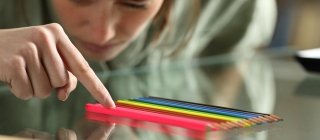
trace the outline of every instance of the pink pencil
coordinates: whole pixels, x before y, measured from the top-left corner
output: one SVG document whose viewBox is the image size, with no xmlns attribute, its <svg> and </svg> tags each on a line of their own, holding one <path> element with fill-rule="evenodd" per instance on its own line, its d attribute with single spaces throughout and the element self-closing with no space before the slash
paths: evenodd
<svg viewBox="0 0 320 140">
<path fill-rule="evenodd" d="M 126 117 L 134 119 L 148 121 L 160 123 L 182 127 L 195 130 L 205 130 L 209 129 L 218 130 L 218 128 L 214 128 L 211 124 L 206 121 L 187 118 L 185 117 L 176 116 L 163 114 L 153 112 L 149 112 L 145 111 L 121 107 L 117 107 L 113 109 L 109 108 L 106 108 L 99 104 L 87 104 L 85 108 L 86 108 L 87 111 L 111 115 L 116 116 Z"/>
<path fill-rule="evenodd" d="M 124 125 L 132 127 L 139 129 L 144 129 L 149 131 L 165 133 L 166 134 L 173 135 L 177 135 L 194 138 L 197 139 L 204 139 L 206 135 L 206 131 L 199 130 L 187 129 L 180 127 L 179 126 L 180 129 L 170 129 L 172 125 L 168 125 L 156 123 L 154 122 L 139 120 L 128 118 L 121 117 L 98 113 L 90 112 L 86 112 L 86 118 L 92 121 L 96 121 L 104 123 L 107 125 L 110 125 L 110 123 L 115 123 L 118 125 Z M 177 126 L 173 126 L 175 127 L 177 128 Z"/>
</svg>

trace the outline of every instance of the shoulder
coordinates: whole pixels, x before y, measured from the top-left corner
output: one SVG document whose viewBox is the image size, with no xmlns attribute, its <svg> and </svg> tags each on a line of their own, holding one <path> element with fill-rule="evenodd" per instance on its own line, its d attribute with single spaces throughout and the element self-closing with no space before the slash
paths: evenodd
<svg viewBox="0 0 320 140">
<path fill-rule="evenodd" d="M 263 45 L 271 38 L 276 19 L 276 9 L 275 0 L 201 0 L 201 7 L 192 38 L 185 50 L 185 54 L 188 56 L 209 55 L 219 54 L 241 49 L 245 48 L 250 49 Z"/>
</svg>

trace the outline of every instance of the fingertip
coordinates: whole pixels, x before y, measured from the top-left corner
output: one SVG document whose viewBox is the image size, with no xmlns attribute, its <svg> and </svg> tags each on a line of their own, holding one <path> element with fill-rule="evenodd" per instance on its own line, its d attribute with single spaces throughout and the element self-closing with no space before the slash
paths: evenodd
<svg viewBox="0 0 320 140">
<path fill-rule="evenodd" d="M 110 108 L 115 108 L 116 106 L 116 105 L 112 98 L 110 96 L 107 101 L 108 101 Z"/>
<path fill-rule="evenodd" d="M 68 91 L 67 93 L 66 89 L 62 88 L 58 88 L 57 91 L 57 98 L 61 101 L 66 101 L 68 97 Z"/>
<path fill-rule="evenodd" d="M 98 100 L 104 107 L 109 108 L 114 108 L 116 107 L 115 103 L 107 90 L 105 88 L 106 92 L 104 92 L 100 95 L 103 95 L 103 97 L 97 98 L 97 102 Z"/>
<path fill-rule="evenodd" d="M 112 99 L 108 99 L 108 97 L 105 101 L 105 103 L 103 103 L 103 106 L 107 108 L 112 108 L 113 110 L 116 106 L 113 100 Z"/>
<path fill-rule="evenodd" d="M 113 109 L 117 107 L 116 106 L 114 102 L 113 101 L 111 102 L 109 101 L 105 103 L 104 106 L 105 107 Z"/>
</svg>

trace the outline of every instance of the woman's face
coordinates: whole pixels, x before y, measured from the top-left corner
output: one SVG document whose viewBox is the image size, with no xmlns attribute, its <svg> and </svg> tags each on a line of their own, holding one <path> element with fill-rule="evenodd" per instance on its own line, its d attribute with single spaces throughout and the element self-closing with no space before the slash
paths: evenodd
<svg viewBox="0 0 320 140">
<path fill-rule="evenodd" d="M 68 34 L 69 34 L 77 47 L 84 56 L 94 60 L 103 61 L 110 60 L 114 58 L 128 46 L 142 31 L 146 26 L 148 22 L 152 20 L 159 10 L 164 0 L 53 0 L 53 5 L 59 20 Z"/>
</svg>

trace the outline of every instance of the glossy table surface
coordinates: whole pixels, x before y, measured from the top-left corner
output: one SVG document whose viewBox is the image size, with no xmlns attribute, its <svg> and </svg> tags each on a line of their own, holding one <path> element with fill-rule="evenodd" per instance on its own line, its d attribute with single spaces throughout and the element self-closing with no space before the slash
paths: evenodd
<svg viewBox="0 0 320 140">
<path fill-rule="evenodd" d="M 117 121 L 112 122 L 104 121 L 94 121 L 86 118 L 84 104 L 95 102 L 80 84 L 66 102 L 57 101 L 55 94 L 44 100 L 33 99 L 29 101 L 21 101 L 9 93 L 8 89 L 2 87 L 0 91 L 0 135 L 24 138 L 57 139 L 112 139 L 116 140 L 133 139 L 161 140 L 184 139 L 210 139 L 221 140 L 230 139 L 245 140 L 249 139 L 256 140 L 289 140 L 316 139 L 320 136 L 319 132 L 320 128 L 320 109 L 320 74 L 306 72 L 287 50 L 263 50 L 246 57 L 239 57 L 235 55 L 210 57 L 189 61 L 181 61 L 160 65 L 151 65 L 139 68 L 115 70 L 111 72 L 101 72 L 97 74 L 115 99 L 127 99 L 148 96 L 155 96 L 234 108 L 257 112 L 276 114 L 285 120 L 280 122 L 224 131 L 195 131 L 173 126 L 124 118 L 114 117 Z"/>
</svg>

